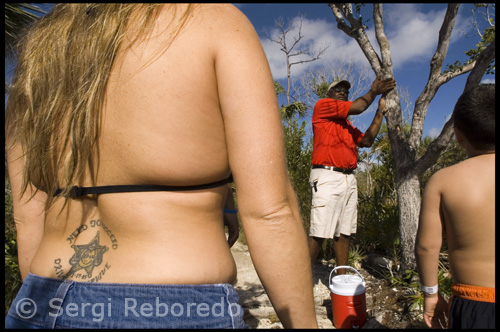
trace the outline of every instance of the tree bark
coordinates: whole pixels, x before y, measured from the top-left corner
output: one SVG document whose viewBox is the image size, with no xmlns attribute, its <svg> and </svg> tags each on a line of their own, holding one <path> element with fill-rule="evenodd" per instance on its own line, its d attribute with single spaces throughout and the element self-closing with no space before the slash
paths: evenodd
<svg viewBox="0 0 500 332">
<path fill-rule="evenodd" d="M 474 86 L 479 84 L 483 76 L 491 62 L 495 59 L 495 40 L 493 40 L 488 47 L 481 52 L 478 57 L 468 78 L 464 90 L 464 92 Z"/>
<path fill-rule="evenodd" d="M 447 54 L 451 35 L 454 26 L 455 20 L 460 4 L 452 3 L 448 5 L 448 8 L 443 23 L 439 32 L 439 35 L 437 48 L 430 62 L 430 71 L 428 81 L 424 89 L 415 102 L 415 109 L 413 115 L 412 126 L 409 141 L 410 146 L 414 149 L 418 149 L 422 136 L 425 117 L 430 103 L 434 97 L 441 85 L 447 82 L 449 80 L 442 80 L 441 72 L 444 60 Z"/>
<path fill-rule="evenodd" d="M 413 172 L 413 174 L 408 175 L 401 181 L 397 185 L 398 208 L 400 221 L 399 225 L 400 239 L 400 249 L 401 265 L 404 271 L 408 269 L 415 269 L 414 243 L 417 231 L 421 201 L 420 188 L 420 180 L 418 175 Z"/>
</svg>

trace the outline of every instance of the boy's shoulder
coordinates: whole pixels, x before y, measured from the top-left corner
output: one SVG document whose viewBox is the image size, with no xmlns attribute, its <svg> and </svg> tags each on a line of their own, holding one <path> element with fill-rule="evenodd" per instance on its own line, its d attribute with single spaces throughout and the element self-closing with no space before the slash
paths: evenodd
<svg viewBox="0 0 500 332">
<path fill-rule="evenodd" d="M 464 163 L 468 160 L 464 160 L 456 164 L 443 168 L 439 170 L 431 176 L 431 179 L 437 180 L 451 176 L 455 176 L 461 173 L 467 172 L 468 166 L 467 168 L 467 163 Z"/>
<path fill-rule="evenodd" d="M 449 185 L 455 179 L 460 178 L 471 175 L 469 173 L 472 169 L 466 159 L 466 160 L 462 161 L 458 163 L 441 169 L 434 173 L 430 178 L 426 187 L 431 187 L 437 189 L 440 187 Z"/>
<path fill-rule="evenodd" d="M 457 181 L 457 179 L 468 179 L 475 175 L 477 180 L 478 172 L 485 173 L 480 175 L 488 175 L 489 170 L 494 169 L 495 164 L 494 155 L 491 155 L 494 158 L 469 158 L 462 161 L 458 163 L 444 168 L 440 170 L 433 174 L 429 180 L 429 183 L 434 185 L 445 182 L 448 185 Z"/>
</svg>

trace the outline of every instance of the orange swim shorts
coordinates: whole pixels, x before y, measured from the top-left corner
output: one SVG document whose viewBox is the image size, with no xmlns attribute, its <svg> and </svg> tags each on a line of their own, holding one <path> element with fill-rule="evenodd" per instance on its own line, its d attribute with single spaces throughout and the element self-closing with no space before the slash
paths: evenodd
<svg viewBox="0 0 500 332">
<path fill-rule="evenodd" d="M 495 303 L 495 288 L 482 287 L 478 286 L 473 286 L 461 284 L 452 284 L 452 290 L 453 296 L 455 296 L 466 299 L 476 301 Z"/>
</svg>

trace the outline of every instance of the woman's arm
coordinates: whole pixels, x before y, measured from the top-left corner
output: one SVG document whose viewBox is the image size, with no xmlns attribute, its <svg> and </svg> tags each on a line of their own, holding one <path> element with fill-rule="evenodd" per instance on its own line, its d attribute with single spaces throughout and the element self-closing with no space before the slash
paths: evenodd
<svg viewBox="0 0 500 332">
<path fill-rule="evenodd" d="M 268 63 L 259 39 L 253 27 L 244 15 L 233 6 L 218 5 L 221 15 L 214 15 L 214 24 L 219 42 L 216 49 L 215 63 L 220 102 L 225 125 L 229 161 L 234 180 L 238 198 L 238 210 L 253 262 L 260 279 L 279 317 L 285 328 L 317 327 L 313 297 L 311 268 L 309 258 L 305 231 L 301 220 L 296 197 L 289 180 L 286 166 L 284 140 L 278 104 Z"/>
</svg>

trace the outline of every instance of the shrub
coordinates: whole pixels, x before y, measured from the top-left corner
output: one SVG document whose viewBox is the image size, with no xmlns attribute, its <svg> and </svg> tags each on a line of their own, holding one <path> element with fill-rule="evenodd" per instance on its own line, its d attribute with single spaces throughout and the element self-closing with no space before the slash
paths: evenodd
<svg viewBox="0 0 500 332">
<path fill-rule="evenodd" d="M 16 231 L 13 218 L 12 197 L 9 180 L 6 171 L 5 178 L 5 316 L 22 283 L 19 269 L 17 253 Z"/>
</svg>

